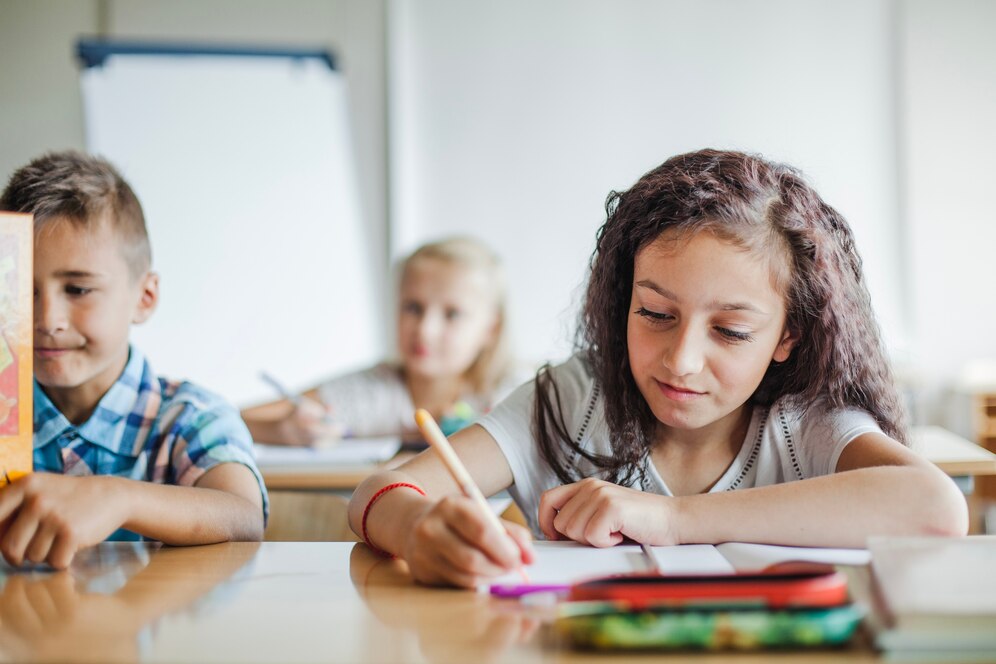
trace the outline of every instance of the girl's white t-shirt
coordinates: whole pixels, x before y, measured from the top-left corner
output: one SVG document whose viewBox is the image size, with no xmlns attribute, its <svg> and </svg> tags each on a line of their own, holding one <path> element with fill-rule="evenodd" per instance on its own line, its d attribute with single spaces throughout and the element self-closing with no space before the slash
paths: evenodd
<svg viewBox="0 0 996 664">
<path fill-rule="evenodd" d="M 317 389 L 319 400 L 331 407 L 334 419 L 345 428 L 345 434 L 350 437 L 396 436 L 399 432 L 419 435 L 414 418 L 415 407 L 404 380 L 400 365 L 388 362 L 382 362 L 372 367 L 329 379 L 319 385 Z M 513 372 L 491 394 L 463 393 L 458 400 L 469 406 L 475 417 L 489 411 L 492 407 L 526 379 L 522 371 Z"/>
<path fill-rule="evenodd" d="M 771 485 L 832 474 L 843 448 L 859 435 L 882 431 L 870 413 L 858 409 L 829 410 L 813 407 L 802 413 L 785 408 L 779 401 L 769 407 L 755 406 L 742 449 L 723 475 L 709 491 L 716 492 Z M 542 537 L 537 520 L 538 504 L 543 492 L 560 485 L 560 481 L 541 455 L 533 434 L 535 381 L 519 387 L 478 422 L 497 442 L 511 468 L 514 483 L 509 492 L 525 516 L 535 536 Z M 603 455 L 611 454 L 610 437 L 605 418 L 603 394 L 582 356 L 578 354 L 550 371 L 557 385 L 568 431 L 584 450 Z M 648 457 L 629 483 L 632 488 L 663 495 L 673 495 Z M 576 452 L 572 452 L 567 465 L 576 469 L 581 477 L 599 477 L 598 469 Z"/>
</svg>

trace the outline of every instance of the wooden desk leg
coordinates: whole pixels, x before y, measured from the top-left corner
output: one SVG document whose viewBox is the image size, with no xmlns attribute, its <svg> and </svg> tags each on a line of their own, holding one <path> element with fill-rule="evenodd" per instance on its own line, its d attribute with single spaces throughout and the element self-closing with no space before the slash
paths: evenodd
<svg viewBox="0 0 996 664">
<path fill-rule="evenodd" d="M 969 534 L 973 535 L 996 534 L 996 500 L 982 496 L 977 493 L 966 496 L 969 510 Z"/>
<path fill-rule="evenodd" d="M 980 394 L 975 396 L 975 426 L 978 444 L 991 452 L 996 453 L 996 394 Z M 996 500 L 996 476 L 980 476 L 976 484 L 976 492 L 979 496 L 992 500 Z"/>
<path fill-rule="evenodd" d="M 980 476 L 976 478 L 976 493 L 980 496 L 990 500 L 996 500 L 996 476 Z M 996 436 L 992 435 L 980 435 L 979 444 L 990 452 L 996 453 Z"/>
</svg>

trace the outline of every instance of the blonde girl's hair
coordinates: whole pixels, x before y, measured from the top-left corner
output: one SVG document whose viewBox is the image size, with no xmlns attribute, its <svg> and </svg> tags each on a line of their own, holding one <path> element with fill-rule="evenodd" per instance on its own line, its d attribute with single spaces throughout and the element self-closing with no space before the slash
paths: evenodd
<svg viewBox="0 0 996 664">
<path fill-rule="evenodd" d="M 457 265 L 481 273 L 492 290 L 496 309 L 496 326 L 494 334 L 464 375 L 474 394 L 491 395 L 510 374 L 512 367 L 512 358 L 508 332 L 506 298 L 506 279 L 504 267 L 498 255 L 477 239 L 465 236 L 458 236 L 441 239 L 421 246 L 400 264 L 400 277 L 403 281 L 409 266 L 417 260 L 432 259 L 451 265 Z"/>
</svg>

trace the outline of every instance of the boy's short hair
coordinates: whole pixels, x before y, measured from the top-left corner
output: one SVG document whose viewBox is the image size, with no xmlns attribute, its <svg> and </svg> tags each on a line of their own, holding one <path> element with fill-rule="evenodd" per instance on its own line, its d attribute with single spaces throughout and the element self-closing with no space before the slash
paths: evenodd
<svg viewBox="0 0 996 664">
<path fill-rule="evenodd" d="M 107 160 L 76 151 L 71 150 L 44 154 L 16 171 L 11 177 L 0 199 L 0 210 L 34 214 L 35 233 L 53 219 L 66 218 L 79 225 L 86 226 L 107 221 L 120 238 L 125 259 L 134 278 L 143 275 L 151 266 L 151 248 L 141 205 L 131 188 L 117 170 Z"/>
</svg>

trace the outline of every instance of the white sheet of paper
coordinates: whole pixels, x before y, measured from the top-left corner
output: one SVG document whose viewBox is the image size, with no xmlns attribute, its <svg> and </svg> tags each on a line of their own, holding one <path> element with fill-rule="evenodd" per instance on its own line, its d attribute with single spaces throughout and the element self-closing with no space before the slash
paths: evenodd
<svg viewBox="0 0 996 664">
<path fill-rule="evenodd" d="M 585 579 L 608 575 L 638 571 L 649 571 L 649 566 L 639 545 L 623 545 L 607 548 L 597 548 L 576 543 L 572 541 L 534 542 L 536 554 L 536 562 L 526 567 L 531 584 L 537 585 L 572 584 Z M 523 583 L 522 578 L 517 572 L 495 578 L 491 583 L 515 585 Z"/>
<path fill-rule="evenodd" d="M 802 561 L 823 563 L 835 565 L 864 565 L 870 562 L 870 552 L 866 549 L 816 548 L 772 545 L 740 542 L 729 542 L 720 544 L 715 547 L 738 571 L 756 571 L 777 563 L 792 561 L 797 562 Z"/>
<path fill-rule="evenodd" d="M 845 565 L 866 565 L 870 559 L 868 550 L 795 547 L 732 542 L 718 545 L 698 544 L 675 546 L 651 547 L 661 573 L 678 575 L 701 574 L 725 574 L 740 571 L 756 571 L 775 563 L 790 561 L 806 561 Z M 615 574 L 653 571 L 639 545 L 623 545 L 607 548 L 595 548 L 572 542 L 541 542 L 534 542 L 537 561 L 526 569 L 532 585 L 572 584 L 591 578 Z M 512 573 L 497 578 L 490 583 L 514 585 L 523 583 L 519 573 Z"/>
<path fill-rule="evenodd" d="M 344 439 L 331 446 L 323 446 L 311 448 L 271 445 L 258 443 L 254 445 L 257 464 L 260 468 L 287 467 L 352 466 L 370 465 L 383 462 L 394 456 L 400 448 L 401 442 L 397 437 L 387 438 Z"/>
<path fill-rule="evenodd" d="M 652 549 L 662 574 L 719 574 L 732 573 L 736 571 L 733 565 L 719 552 L 715 546 L 707 544 L 692 544 L 677 546 L 653 547 Z"/>
</svg>

